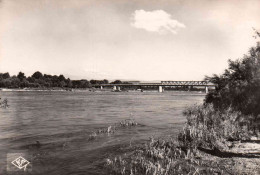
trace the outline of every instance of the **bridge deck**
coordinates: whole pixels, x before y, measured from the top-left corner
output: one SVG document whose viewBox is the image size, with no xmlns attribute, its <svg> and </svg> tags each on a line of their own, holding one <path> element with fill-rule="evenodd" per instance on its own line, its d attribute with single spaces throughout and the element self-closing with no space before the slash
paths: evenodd
<svg viewBox="0 0 260 175">
<path fill-rule="evenodd" d="M 91 85 L 95 87 L 96 86 L 215 86 L 215 85 L 206 81 L 163 81 L 160 83 L 146 83 L 130 84 L 101 84 Z"/>
</svg>

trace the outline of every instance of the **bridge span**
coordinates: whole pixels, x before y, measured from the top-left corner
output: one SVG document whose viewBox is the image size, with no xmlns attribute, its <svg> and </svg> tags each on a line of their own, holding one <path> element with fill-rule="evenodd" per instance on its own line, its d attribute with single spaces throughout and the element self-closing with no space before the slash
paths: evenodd
<svg viewBox="0 0 260 175">
<path fill-rule="evenodd" d="M 113 90 L 119 90 L 120 92 L 120 88 L 123 87 L 135 86 L 138 87 L 154 87 L 154 86 L 158 87 L 158 91 L 161 92 L 163 92 L 163 87 L 181 86 L 182 87 L 188 86 L 191 87 L 196 86 L 200 86 L 205 87 L 206 94 L 207 92 L 208 94 L 208 87 L 215 87 L 215 85 L 206 81 L 161 81 L 161 83 L 131 83 L 113 84 L 96 84 L 91 86 L 96 87 L 100 87 L 102 90 L 104 86 L 105 87 L 113 87 Z"/>
</svg>

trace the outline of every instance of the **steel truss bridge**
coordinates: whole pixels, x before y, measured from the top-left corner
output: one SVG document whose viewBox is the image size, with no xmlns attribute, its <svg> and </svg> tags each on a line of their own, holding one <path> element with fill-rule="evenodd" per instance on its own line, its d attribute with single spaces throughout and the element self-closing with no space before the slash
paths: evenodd
<svg viewBox="0 0 260 175">
<path fill-rule="evenodd" d="M 163 92 L 163 87 L 180 86 L 187 86 L 191 87 L 196 86 L 203 86 L 205 87 L 205 91 L 208 92 L 208 87 L 215 87 L 215 85 L 206 81 L 161 81 L 161 83 L 132 83 L 114 84 L 96 84 L 91 86 L 96 87 L 100 87 L 101 89 L 104 87 L 113 87 L 114 90 L 120 90 L 120 87 L 127 87 L 131 86 L 142 87 L 148 87 L 155 86 L 159 87 L 159 92 Z"/>
<path fill-rule="evenodd" d="M 206 81 L 161 81 L 162 86 L 163 85 L 178 86 L 209 86 L 209 83 Z"/>
</svg>

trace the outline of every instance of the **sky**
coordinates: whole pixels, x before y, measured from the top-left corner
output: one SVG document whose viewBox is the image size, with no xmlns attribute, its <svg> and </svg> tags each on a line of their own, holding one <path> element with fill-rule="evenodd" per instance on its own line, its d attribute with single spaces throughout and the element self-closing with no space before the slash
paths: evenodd
<svg viewBox="0 0 260 175">
<path fill-rule="evenodd" d="M 256 39 L 252 37 L 254 33 L 252 27 L 260 30 L 260 0 L 178 0 L 44 0 L 0 0 L 0 72 L 8 72 L 15 76 L 20 70 L 28 76 L 37 71 L 48 74 L 62 74 L 73 79 L 106 79 L 139 80 L 144 81 L 167 80 L 181 81 L 190 80 L 203 80 L 205 75 L 220 74 L 227 68 L 227 60 L 241 58 L 247 53 L 249 48 L 256 45 Z"/>
</svg>

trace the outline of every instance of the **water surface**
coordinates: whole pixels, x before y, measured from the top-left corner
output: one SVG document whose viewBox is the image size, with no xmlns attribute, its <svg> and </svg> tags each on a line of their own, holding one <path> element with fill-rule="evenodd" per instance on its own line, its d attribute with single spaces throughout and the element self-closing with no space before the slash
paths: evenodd
<svg viewBox="0 0 260 175">
<path fill-rule="evenodd" d="M 154 92 L 98 92 L 78 91 L 74 92 L 32 91 L 10 92 L 0 91 L 0 97 L 8 99 L 10 107 L 6 109 L 0 109 L 0 173 L 6 173 L 6 153 L 27 151 L 32 157 L 32 174 L 50 175 L 83 174 L 107 174 L 102 166 L 105 158 L 120 152 L 121 148 L 130 145 L 146 142 L 150 136 L 163 137 L 170 135 L 174 136 L 183 125 L 185 121 L 185 117 L 182 114 L 183 109 L 187 106 L 197 103 L 202 103 L 205 94 L 201 94 L 197 92 L 166 92 L 162 93 Z M 126 128 L 120 128 L 115 134 L 103 135 L 99 136 L 94 140 L 87 140 L 92 131 L 112 125 L 118 122 L 130 118 L 134 118 L 141 126 Z M 36 143 L 37 140 L 41 143 L 40 148 Z"/>
</svg>

